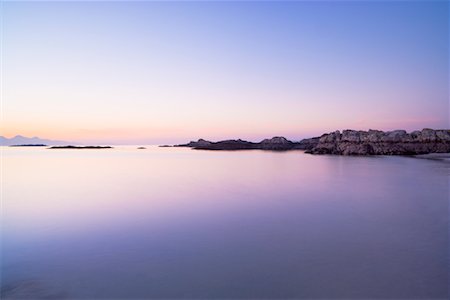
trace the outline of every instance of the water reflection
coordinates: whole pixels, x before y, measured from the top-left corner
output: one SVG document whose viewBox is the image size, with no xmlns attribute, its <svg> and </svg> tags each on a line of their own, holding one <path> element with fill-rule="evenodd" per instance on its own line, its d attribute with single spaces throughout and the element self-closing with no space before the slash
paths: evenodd
<svg viewBox="0 0 450 300">
<path fill-rule="evenodd" d="M 441 162 L 400 157 L 346 157 L 306 155 L 299 151 L 283 153 L 256 151 L 217 152 L 149 147 L 145 150 L 137 150 L 133 147 L 120 147 L 110 150 L 83 151 L 34 149 L 4 149 L 3 172 L 2 265 L 3 279 L 6 283 L 35 278 L 72 298 L 399 298 L 446 298 L 448 284 L 448 168 Z"/>
</svg>

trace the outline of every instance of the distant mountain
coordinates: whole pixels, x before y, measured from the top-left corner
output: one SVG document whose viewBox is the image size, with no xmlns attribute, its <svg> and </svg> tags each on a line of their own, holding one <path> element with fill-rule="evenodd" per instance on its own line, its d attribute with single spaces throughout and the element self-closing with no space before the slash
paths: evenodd
<svg viewBox="0 0 450 300">
<path fill-rule="evenodd" d="M 6 138 L 2 136 L 0 136 L 0 146 L 20 145 L 33 144 L 57 145 L 65 145 L 70 144 L 69 142 L 61 141 L 54 140 L 42 139 L 38 137 L 31 137 L 33 138 L 26 137 L 19 135 L 16 136 L 11 138 Z"/>
</svg>

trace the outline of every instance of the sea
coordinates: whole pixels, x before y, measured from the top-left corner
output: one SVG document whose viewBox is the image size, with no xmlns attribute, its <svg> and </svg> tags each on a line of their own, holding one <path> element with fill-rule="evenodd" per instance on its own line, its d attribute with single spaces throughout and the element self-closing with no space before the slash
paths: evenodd
<svg viewBox="0 0 450 300">
<path fill-rule="evenodd" d="M 139 150 L 136 146 L 116 146 L 112 149 L 48 149 L 44 147 L 1 147 L 1 298 L 64 299 L 424 299 L 447 299 L 449 295 L 449 205 L 450 161 L 431 157 L 309 155 L 300 150 L 283 152 L 254 150 L 234 151 L 209 151 L 151 146 Z"/>
</svg>

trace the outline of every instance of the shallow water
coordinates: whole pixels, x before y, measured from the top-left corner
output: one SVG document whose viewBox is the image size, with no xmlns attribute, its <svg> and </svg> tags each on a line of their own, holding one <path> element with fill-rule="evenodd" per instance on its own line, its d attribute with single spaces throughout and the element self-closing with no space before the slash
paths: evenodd
<svg viewBox="0 0 450 300">
<path fill-rule="evenodd" d="M 449 282 L 449 186 L 450 163 L 409 157 L 364 157 L 312 156 L 299 151 L 284 152 L 244 151 L 222 152 L 150 147 L 142 151 L 132 147 L 96 150 L 53 150 L 42 148 L 3 148 L 2 177 L 2 257 L 1 262 L 3 295 L 35 294 L 43 298 L 328 298 L 354 299 L 369 298 L 412 299 L 447 298 Z"/>
</svg>

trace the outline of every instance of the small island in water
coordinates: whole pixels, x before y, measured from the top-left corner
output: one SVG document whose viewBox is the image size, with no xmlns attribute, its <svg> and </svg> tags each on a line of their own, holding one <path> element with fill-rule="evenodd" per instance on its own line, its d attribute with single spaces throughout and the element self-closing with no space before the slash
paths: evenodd
<svg viewBox="0 0 450 300">
<path fill-rule="evenodd" d="M 49 145 L 43 144 L 20 144 L 16 145 L 9 145 L 9 147 L 46 147 Z"/>
<path fill-rule="evenodd" d="M 196 141 L 192 141 L 186 144 L 174 145 L 174 147 L 188 147 L 199 150 L 248 150 L 253 149 L 278 151 L 297 150 L 306 150 L 306 153 L 315 154 L 358 155 L 413 155 L 433 153 L 446 153 L 450 152 L 450 129 L 444 129 L 436 130 L 427 128 L 420 131 L 415 131 L 408 133 L 404 130 L 385 131 L 373 130 L 364 131 L 350 130 L 337 131 L 324 134 L 319 137 L 315 137 L 306 139 L 296 142 L 291 141 L 283 137 L 274 137 L 257 143 L 241 140 L 226 140 L 217 142 L 213 142 L 202 139 Z"/>
<path fill-rule="evenodd" d="M 65 146 L 54 146 L 47 148 L 50 149 L 110 149 L 114 147 L 109 146 L 79 146 L 67 145 Z"/>
</svg>

